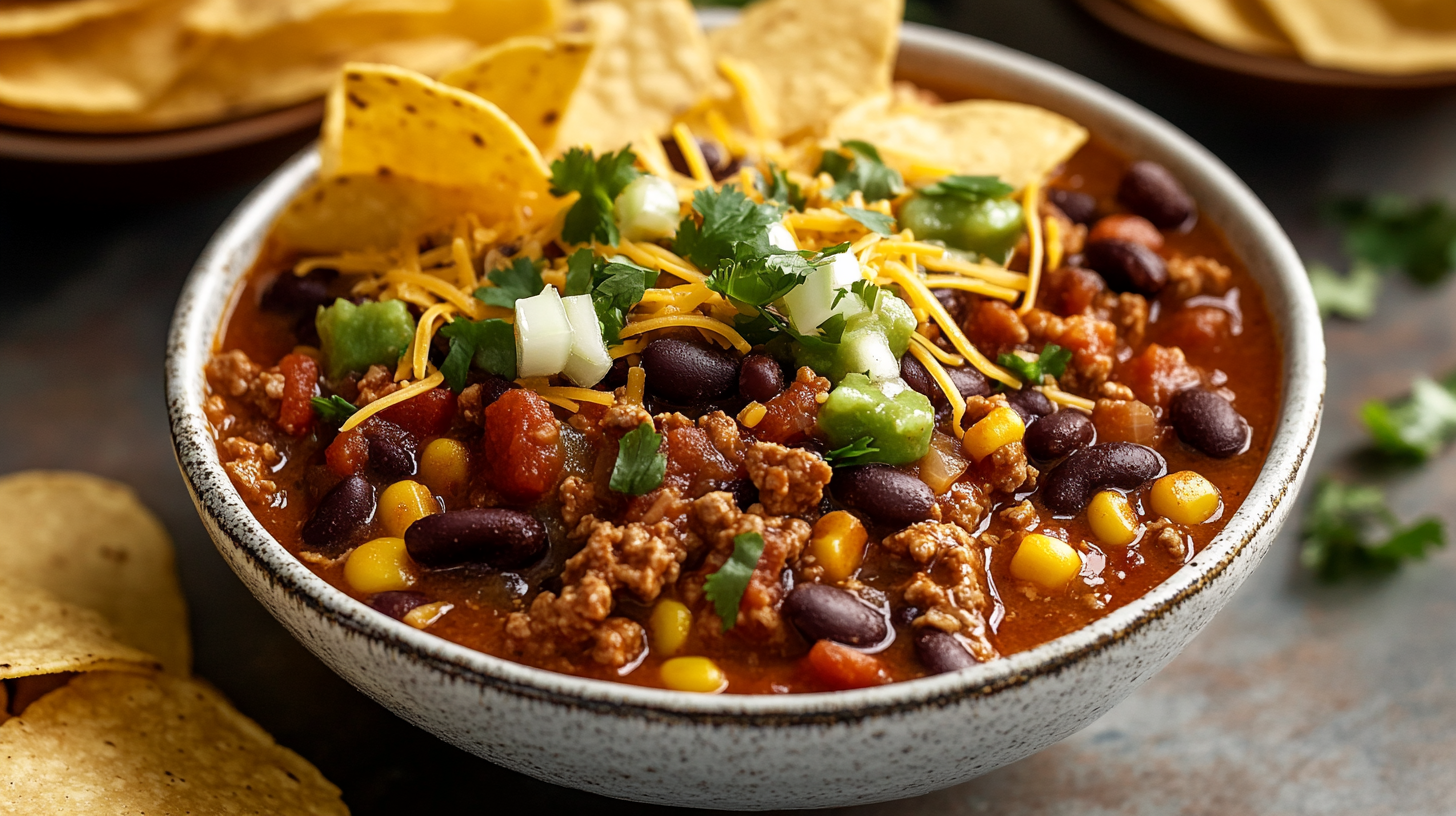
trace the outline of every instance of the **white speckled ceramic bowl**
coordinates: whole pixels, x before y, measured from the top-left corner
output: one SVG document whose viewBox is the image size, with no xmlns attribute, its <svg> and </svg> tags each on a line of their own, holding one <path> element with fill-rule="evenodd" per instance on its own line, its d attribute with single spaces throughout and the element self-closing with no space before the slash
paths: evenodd
<svg viewBox="0 0 1456 816">
<path fill-rule="evenodd" d="M 1213 544 L 1151 593 L 1081 630 L 1007 659 L 951 674 L 865 690 L 786 696 L 701 696 L 589 680 L 537 670 L 458 646 L 383 616 L 329 586 L 292 557 L 251 515 L 221 467 L 203 411 L 205 364 L 235 285 L 252 265 L 272 219 L 317 170 L 318 156 L 310 149 L 283 166 L 238 209 L 201 257 L 178 304 L 168 350 L 168 400 L 177 459 L 203 519 L 221 554 L 261 602 L 305 645 L 346 679 L 400 716 L 479 756 L 538 778 L 615 797 L 701 807 L 762 809 L 823 807 L 906 797 L 949 786 L 1029 755 L 1091 723 L 1172 659 L 1210 620 L 1263 558 L 1290 510 L 1306 468 L 1319 424 L 1325 373 L 1320 321 L 1298 256 L 1267 209 L 1223 164 L 1166 122 L 1092 82 L 1005 48 L 940 30 L 906 26 L 898 74 L 939 87 L 984 92 L 1045 106 L 1078 120 L 1125 153 L 1160 161 L 1185 183 L 1262 285 L 1282 339 L 1285 373 L 1277 433 L 1267 463 L 1249 497 Z"/>
</svg>

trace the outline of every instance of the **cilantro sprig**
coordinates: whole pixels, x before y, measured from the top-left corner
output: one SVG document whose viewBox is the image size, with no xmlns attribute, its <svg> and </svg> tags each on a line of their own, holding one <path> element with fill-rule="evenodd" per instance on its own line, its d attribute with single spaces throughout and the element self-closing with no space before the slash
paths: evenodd
<svg viewBox="0 0 1456 816">
<path fill-rule="evenodd" d="M 766 543 L 759 533 L 748 532 L 734 537 L 734 550 L 728 561 L 715 572 L 707 577 L 704 587 L 704 594 L 712 603 L 722 625 L 722 630 L 726 631 L 735 625 L 741 602 Z"/>
<path fill-rule="evenodd" d="M 775 164 L 770 163 L 768 176 L 760 175 L 757 180 L 757 188 L 765 201 L 775 203 L 781 206 L 802 210 L 806 202 L 800 186 L 788 178 L 787 173 Z"/>
<path fill-rule="evenodd" d="M 689 259 L 701 269 L 715 270 L 723 260 L 737 257 L 737 245 L 749 243 L 767 251 L 767 229 L 781 219 L 780 208 L 772 204 L 756 204 L 734 185 L 726 185 L 721 190 L 701 189 L 694 193 L 693 209 L 701 217 L 701 224 L 691 216 L 684 218 L 679 227 L 675 244 L 677 254 Z"/>
<path fill-rule="evenodd" d="M 510 309 L 514 308 L 517 299 L 531 297 L 541 293 L 546 285 L 542 277 L 539 264 L 527 257 L 517 257 L 510 266 L 491 271 L 486 275 L 492 285 L 476 289 L 473 296 L 490 305 Z"/>
<path fill-rule="evenodd" d="M 628 148 L 598 157 L 588 150 L 573 148 L 551 164 L 551 193 L 559 198 L 575 191 L 581 195 L 566 213 L 561 232 L 562 240 L 574 244 L 596 241 L 614 246 L 620 242 L 620 235 L 615 221 L 614 202 L 618 194 L 641 174 L 633 167 L 636 155 Z"/>
<path fill-rule="evenodd" d="M 1432 200 L 1416 203 L 1395 194 L 1344 198 L 1334 201 L 1326 209 L 1327 216 L 1344 230 L 1344 247 L 1348 255 L 1382 268 L 1400 268 L 1413 279 L 1424 284 L 1433 284 L 1447 276 L 1456 265 L 1456 209 L 1441 201 Z"/>
<path fill-rule="evenodd" d="M 1381 277 L 1377 268 L 1368 262 L 1356 261 L 1347 275 L 1342 275 L 1324 263 L 1314 262 L 1307 265 L 1307 272 L 1316 302 L 1322 317 L 1337 316 L 1353 320 L 1365 320 L 1374 312 Z"/>
<path fill-rule="evenodd" d="M 488 319 L 476 322 L 459 317 L 439 329 L 438 334 L 450 340 L 449 352 L 439 368 L 449 387 L 458 394 L 465 388 L 470 368 L 474 366 L 507 379 L 514 379 L 516 375 L 516 353 L 514 327 L 502 319 Z"/>
<path fill-rule="evenodd" d="M 334 425 L 341 425 L 360 409 L 339 395 L 332 395 L 326 398 L 314 397 L 309 401 L 315 413 L 325 422 Z"/>
<path fill-rule="evenodd" d="M 1409 398 L 1390 402 L 1372 400 L 1364 404 L 1360 413 L 1379 450 L 1394 457 L 1418 462 L 1431 458 L 1456 437 L 1456 374 L 1441 384 L 1424 376 L 1414 380 Z"/>
<path fill-rule="evenodd" d="M 818 172 L 828 173 L 836 182 L 827 193 L 831 199 L 842 200 L 855 190 L 861 191 L 866 201 L 873 201 L 895 197 L 904 190 L 904 182 L 899 172 L 885 164 L 875 146 L 861 140 L 848 140 L 841 143 L 841 151 L 827 151 L 823 154 Z"/>
<path fill-rule="evenodd" d="M 1433 549 L 1446 546 L 1445 526 L 1436 518 L 1424 518 L 1404 528 L 1388 507 L 1384 492 L 1371 486 L 1349 486 L 1328 478 L 1321 482 L 1305 521 L 1301 561 L 1323 581 L 1332 582 L 1357 574 L 1375 575 L 1392 573 L 1406 561 L 1422 559 Z"/>
<path fill-rule="evenodd" d="M 973 202 L 988 198 L 1003 198 L 1011 194 L 1015 188 L 1003 182 L 996 176 L 949 175 L 919 190 L 919 195 L 933 197 L 953 197 Z"/>
<path fill-rule="evenodd" d="M 824 454 L 823 458 L 834 467 L 842 467 L 861 463 L 873 454 L 879 452 L 879 448 L 873 445 L 874 439 L 866 436 L 856 439 L 847 445 Z"/>
<path fill-rule="evenodd" d="M 655 432 L 652 422 L 644 422 L 635 429 L 623 435 L 620 441 L 618 454 L 609 483 L 610 489 L 616 492 L 636 496 L 643 495 L 660 486 L 666 474 L 667 456 L 660 450 L 665 437 Z"/>
<path fill-rule="evenodd" d="M 1071 360 L 1073 355 L 1071 351 L 1055 344 L 1047 343 L 1036 359 L 1032 360 L 1015 353 L 1001 353 L 997 359 L 998 365 L 1011 371 L 1029 385 L 1041 385 L 1045 375 L 1060 377 Z"/>
<path fill-rule="evenodd" d="M 874 232 L 887 237 L 893 235 L 895 219 L 891 216 L 862 208 L 844 207 L 842 211 L 857 222 Z"/>
</svg>

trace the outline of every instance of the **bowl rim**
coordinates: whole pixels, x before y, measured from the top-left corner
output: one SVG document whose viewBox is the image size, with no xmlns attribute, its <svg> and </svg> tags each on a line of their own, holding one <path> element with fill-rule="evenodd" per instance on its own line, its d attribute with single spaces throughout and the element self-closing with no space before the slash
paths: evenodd
<svg viewBox="0 0 1456 816">
<path fill-rule="evenodd" d="M 252 515 L 221 466 L 210 427 L 203 414 L 204 365 L 217 340 L 217 323 L 210 318 L 236 295 L 232 282 L 248 270 L 228 269 L 228 258 L 241 251 L 253 258 L 273 218 L 318 169 L 319 156 L 311 145 L 278 169 L 239 205 L 202 253 L 179 298 L 167 346 L 166 387 L 173 446 L 186 484 L 205 520 L 226 536 L 275 588 L 351 633 L 363 636 L 446 677 L 521 698 L 613 716 L 657 721 L 766 726 L 808 725 L 859 720 L 929 707 L 945 707 L 973 697 L 986 697 L 1050 674 L 1142 631 L 1205 588 L 1236 560 L 1285 501 L 1292 501 L 1317 433 L 1324 392 L 1324 343 L 1317 311 L 1297 253 L 1268 209 L 1220 160 L 1167 122 L 1101 85 L 1028 55 L 962 34 L 907 23 L 900 34 L 902 50 L 967 59 L 1051 92 L 1078 97 L 1192 167 L 1233 206 L 1272 260 L 1272 275 L 1284 285 L 1287 311 L 1281 324 L 1285 366 L 1281 413 L 1268 458 L 1247 499 L 1215 540 L 1170 577 L 1139 598 L 1084 627 L 1032 649 L 962 671 L 858 690 L 784 695 L 700 695 L 559 674 L 496 657 L 439 638 L 378 613 L 317 577 L 272 537 Z M 703 14 L 709 27 L 731 18 L 731 14 Z"/>
</svg>

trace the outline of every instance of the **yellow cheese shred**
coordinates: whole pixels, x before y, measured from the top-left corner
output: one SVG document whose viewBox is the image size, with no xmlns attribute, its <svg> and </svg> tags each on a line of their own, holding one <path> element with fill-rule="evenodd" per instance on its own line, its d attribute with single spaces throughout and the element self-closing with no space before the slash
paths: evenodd
<svg viewBox="0 0 1456 816">
<path fill-rule="evenodd" d="M 1060 221 L 1052 216 L 1047 216 L 1044 220 L 1046 240 L 1046 269 L 1054 271 L 1060 268 L 1064 252 L 1064 246 L 1061 235 Z"/>
<path fill-rule="evenodd" d="M 964 357 L 946 351 L 939 347 L 929 338 L 917 332 L 911 333 L 911 339 L 917 344 L 922 347 L 938 360 L 946 365 L 959 366 L 965 365 L 966 361 Z"/>
<path fill-rule="evenodd" d="M 551 386 L 532 389 L 544 398 L 554 397 L 575 402 L 588 402 L 608 406 L 612 405 L 615 400 L 611 392 L 601 391 L 585 388 L 566 386 Z"/>
<path fill-rule="evenodd" d="M 739 98 L 751 135 L 759 141 L 766 141 L 771 138 L 764 107 L 759 92 L 757 77 L 751 68 L 728 56 L 718 59 L 718 69 L 733 87 Z"/>
<path fill-rule="evenodd" d="M 609 355 L 614 360 L 634 354 L 640 354 L 645 347 L 645 341 L 638 339 L 624 342 L 609 349 Z"/>
<path fill-rule="evenodd" d="M 1017 309 L 1018 314 L 1024 315 L 1035 305 L 1044 259 L 1044 251 L 1038 201 L 1040 186 L 1039 182 L 1031 182 L 1025 189 L 1023 204 L 1024 212 L 1028 214 L 1026 219 L 1028 238 L 1030 246 L 1030 256 L 1027 277 L 1027 286 L 1022 304 Z"/>
<path fill-rule="evenodd" d="M 452 241 L 450 247 L 460 290 L 473 292 L 477 283 L 472 260 L 471 260 L 464 236 L 457 236 Z"/>
<path fill-rule="evenodd" d="M 441 303 L 427 309 L 418 322 L 415 337 L 412 342 L 411 353 L 413 375 L 415 379 L 421 379 L 426 376 L 428 368 L 428 357 L 434 335 L 447 320 L 441 320 L 455 313 L 456 307 L 449 303 Z"/>
<path fill-rule="evenodd" d="M 483 306 L 483 303 L 468 295 L 452 284 L 440 278 L 419 272 L 403 271 L 396 270 L 386 273 L 385 278 L 386 282 L 402 287 L 406 285 L 416 287 L 454 305 L 463 314 L 473 317 L 477 316 L 477 305 Z"/>
<path fill-rule="evenodd" d="M 929 290 L 921 279 L 898 261 L 890 261 L 883 265 L 883 273 L 900 287 L 913 306 L 919 306 L 925 309 L 940 327 L 942 332 L 955 348 L 973 365 L 987 376 L 1003 383 L 1014 389 L 1020 389 L 1020 381 L 1012 374 L 993 363 L 971 344 L 939 301 Z"/>
<path fill-rule="evenodd" d="M 580 408 L 579 404 L 569 399 L 555 396 L 543 395 L 541 395 L 543 400 L 549 403 L 563 408 L 570 412 L 575 413 L 579 412 Z"/>
<path fill-rule="evenodd" d="M 921 259 L 921 264 L 931 271 L 953 273 L 980 279 L 1020 291 L 1025 291 L 1028 284 L 1026 275 L 989 264 L 968 262 L 950 255 L 936 256 L 926 256 L 916 252 Z"/>
<path fill-rule="evenodd" d="M 941 288 L 963 290 L 1011 302 L 1015 301 L 1020 295 L 1020 291 L 982 280 L 954 275 L 927 275 L 925 281 L 927 286 L 933 288 Z"/>
<path fill-rule="evenodd" d="M 792 212 L 785 216 L 785 225 L 794 230 L 807 230 L 823 232 L 836 232 L 855 231 L 865 229 L 859 222 L 839 211 L 823 208 L 817 208 L 803 212 Z"/>
<path fill-rule="evenodd" d="M 689 282 L 704 282 L 708 277 L 686 261 L 675 254 L 649 243 L 639 243 L 623 239 L 617 248 L 632 261 L 643 267 L 662 271 Z"/>
<path fill-rule="evenodd" d="M 424 379 L 406 386 L 361 408 L 345 421 L 340 428 L 340 432 L 351 430 L 369 418 L 383 410 L 436 388 L 444 382 L 444 374 L 437 371 Z"/>
<path fill-rule="evenodd" d="M 697 141 L 686 124 L 680 122 L 672 126 L 673 138 L 683 156 L 694 179 L 701 183 L 711 184 L 714 180 Z"/>
<path fill-rule="evenodd" d="M 673 170 L 667 157 L 655 135 L 650 132 L 644 132 L 637 142 L 633 142 L 632 146 L 639 162 L 650 174 L 670 179 L 676 174 Z"/>
<path fill-rule="evenodd" d="M 675 327 L 688 327 L 706 329 L 722 336 L 732 343 L 735 349 L 744 354 L 750 353 L 752 347 L 738 332 L 723 322 L 703 315 L 673 315 L 661 317 L 651 318 L 630 324 L 621 330 L 619 335 L 624 338 L 656 330 Z"/>
<path fill-rule="evenodd" d="M 642 405 L 645 394 L 645 369 L 639 365 L 629 368 L 625 396 L 627 402 L 636 405 Z"/>
<path fill-rule="evenodd" d="M 1039 390 L 1051 401 L 1060 405 L 1081 409 L 1090 413 L 1095 409 L 1096 403 L 1092 400 L 1049 387 L 1040 387 Z"/>
<path fill-rule="evenodd" d="M 957 439 L 963 436 L 962 420 L 965 412 L 965 402 L 958 389 L 933 354 L 929 352 L 925 346 L 917 343 L 910 346 L 909 351 L 927 370 L 947 397 L 952 409 L 952 429 Z"/>
</svg>

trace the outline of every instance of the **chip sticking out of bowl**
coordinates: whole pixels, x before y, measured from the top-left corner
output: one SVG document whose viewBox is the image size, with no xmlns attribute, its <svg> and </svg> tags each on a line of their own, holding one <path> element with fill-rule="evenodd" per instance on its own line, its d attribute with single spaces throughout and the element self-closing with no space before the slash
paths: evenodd
<svg viewBox="0 0 1456 816">
<path fill-rule="evenodd" d="M 121 641 L 155 656 L 169 672 L 186 675 L 190 666 L 190 643 L 186 608 L 177 579 L 171 542 L 164 528 L 125 485 L 85 474 L 35 471 L 0 477 L 0 560 L 8 580 L 40 587 L 62 601 L 99 612 L 108 621 Z"/>
<path fill-rule="evenodd" d="M 56 673 L 106 670 L 147 671 L 157 668 L 157 661 L 148 654 L 118 642 L 112 628 L 99 613 L 63 602 L 45 590 L 21 584 L 0 581 L 0 680 Z"/>
<path fill-rule="evenodd" d="M 463 89 L 493 103 L 518 124 L 536 146 L 544 152 L 552 149 L 565 111 L 593 52 L 594 40 L 579 35 L 563 34 L 554 38 L 536 37 L 515 38 L 485 49 L 466 63 L 443 74 L 439 79 L 442 83 Z"/>
<path fill-rule="evenodd" d="M 1253 53 L 1285 55 L 1294 54 L 1294 49 L 1287 36 L 1282 32 L 1260 0 L 1130 0 L 1130 4 L 1147 16 L 1174 25 L 1184 27 L 1208 40 L 1233 49 Z"/>
</svg>

